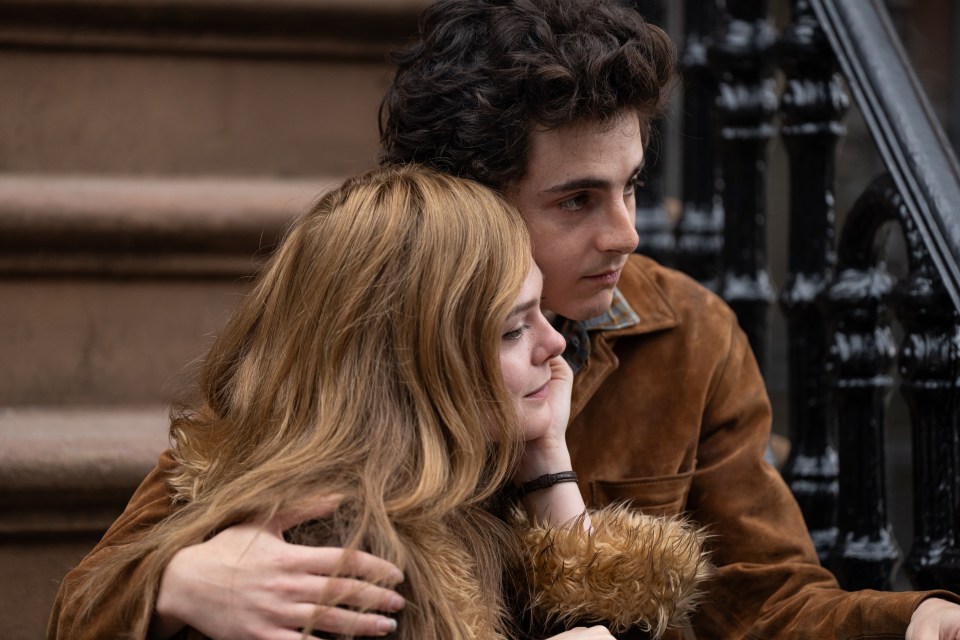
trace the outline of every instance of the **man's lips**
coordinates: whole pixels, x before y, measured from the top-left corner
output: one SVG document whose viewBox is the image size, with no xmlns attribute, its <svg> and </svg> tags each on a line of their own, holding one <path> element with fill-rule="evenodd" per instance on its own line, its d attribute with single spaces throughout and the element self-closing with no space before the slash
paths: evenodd
<svg viewBox="0 0 960 640">
<path fill-rule="evenodd" d="M 618 281 L 622 271 L 622 267 L 615 269 L 610 269 L 583 277 L 586 279 L 597 284 L 610 285 L 615 285 Z"/>
</svg>

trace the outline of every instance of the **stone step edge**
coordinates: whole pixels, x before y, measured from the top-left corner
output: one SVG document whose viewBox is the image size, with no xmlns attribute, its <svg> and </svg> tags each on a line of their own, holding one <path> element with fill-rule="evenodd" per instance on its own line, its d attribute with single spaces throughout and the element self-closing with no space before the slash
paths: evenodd
<svg viewBox="0 0 960 640">
<path fill-rule="evenodd" d="M 251 177 L 201 177 L 197 178 L 51 175 L 47 174 L 0 174 L 0 274 L 28 276 L 43 275 L 185 276 L 208 275 L 232 277 L 250 274 L 292 218 L 303 210 L 322 192 L 341 182 L 342 176 L 290 179 Z"/>
<path fill-rule="evenodd" d="M 139 407 L 67 408 L 8 408 L 0 410 L 0 537 L 65 536 L 102 533 L 120 513 L 133 492 L 155 463 L 159 455 L 168 445 L 169 410 L 161 406 Z"/>
<path fill-rule="evenodd" d="M 252 2 L 245 0 L 3 0 L 0 4 L 0 43 L 6 48 L 183 55 L 311 58 L 370 61 L 382 61 L 391 50 L 415 33 L 418 15 L 430 0 L 272 0 L 268 2 Z"/>
</svg>

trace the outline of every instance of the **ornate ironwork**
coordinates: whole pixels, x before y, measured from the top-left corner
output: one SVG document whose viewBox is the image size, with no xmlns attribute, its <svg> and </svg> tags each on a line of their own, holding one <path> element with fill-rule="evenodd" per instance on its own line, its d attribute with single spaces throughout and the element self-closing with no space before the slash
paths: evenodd
<svg viewBox="0 0 960 640">
<path fill-rule="evenodd" d="M 957 529 L 960 512 L 960 435 L 958 431 L 958 404 L 960 400 L 960 314 L 953 305 L 933 267 L 929 254 L 893 182 L 886 176 L 874 188 L 896 213 L 901 224 L 908 252 L 909 274 L 894 291 L 893 301 L 904 332 L 898 360 L 902 394 L 909 409 L 912 436 L 914 513 L 914 533 L 912 547 L 905 564 L 913 585 L 920 589 L 944 588 L 956 591 L 960 588 L 960 533 Z"/>
<path fill-rule="evenodd" d="M 682 119 L 683 134 L 682 177 L 682 212 L 676 227 L 676 266 L 713 290 L 719 290 L 720 258 L 723 243 L 723 230 L 724 220 L 722 202 L 719 195 L 716 143 L 712 114 L 717 95 L 717 83 L 708 63 L 707 52 L 717 27 L 717 13 L 716 0 L 685 0 L 684 42 L 681 60 L 683 71 L 683 96 Z"/>
<path fill-rule="evenodd" d="M 893 574 L 900 561 L 900 553 L 887 518 L 885 476 L 884 430 L 887 400 L 893 384 L 891 373 L 896 358 L 896 346 L 890 322 L 889 298 L 896 280 L 878 261 L 873 245 L 879 229 L 894 219 L 874 189 L 868 189 L 851 211 L 841 234 L 836 279 L 824 295 L 832 323 L 832 337 L 827 370 L 830 375 L 837 416 L 839 457 L 839 502 L 838 537 L 828 563 L 844 587 L 850 589 L 892 589 Z"/>
<path fill-rule="evenodd" d="M 906 567 L 917 588 L 960 588 L 960 316 L 960 169 L 889 23 L 882 0 L 791 0 L 792 18 L 777 47 L 786 80 L 780 106 L 782 133 L 790 161 L 790 269 L 779 301 L 788 319 L 791 456 L 783 471 L 804 512 L 819 553 L 847 588 L 890 588 L 901 554 L 887 518 L 884 425 L 898 348 L 893 333 L 894 312 L 904 331 L 899 357 L 900 385 L 911 415 L 916 531 Z M 685 0 L 682 217 L 675 230 L 676 265 L 717 290 L 735 310 L 762 367 L 766 358 L 766 315 L 773 291 L 766 273 L 766 151 L 777 107 L 771 55 L 775 40 L 765 0 Z M 849 101 L 836 71 L 841 70 L 889 174 L 870 186 L 850 213 L 836 252 L 833 248 L 835 149 Z M 668 263 L 658 149 L 651 147 L 651 183 L 638 199 L 638 218 L 646 252 Z M 875 241 L 880 230 L 895 225 L 902 229 L 909 252 L 909 276 L 898 282 L 884 269 Z M 656 21 L 662 17 L 662 2 L 635 0 L 638 8 Z"/>
<path fill-rule="evenodd" d="M 726 218 L 725 223 L 720 292 L 736 313 L 762 369 L 766 358 L 767 310 L 773 299 L 773 292 L 766 269 L 766 146 L 775 129 L 772 122 L 777 107 L 772 52 L 776 39 L 773 27 L 769 20 L 766 0 L 727 0 L 722 6 L 719 31 L 708 54 L 718 79 L 717 115 L 718 119 L 720 160 L 723 182 L 723 206 Z"/>
<path fill-rule="evenodd" d="M 910 408 L 914 458 L 915 538 L 907 567 L 917 587 L 957 587 L 960 583 L 960 563 L 957 546 L 958 452 L 957 414 L 958 366 L 957 311 L 960 307 L 960 219 L 955 208 L 960 200 L 960 169 L 879 0 L 809 0 L 835 55 L 889 174 L 876 183 L 858 201 L 841 237 L 838 269 L 852 264 L 866 270 L 875 233 L 879 225 L 896 221 L 902 228 L 909 253 L 910 273 L 892 295 L 905 330 L 900 366 L 904 396 Z M 883 471 L 874 451 L 883 452 L 871 435 L 869 441 L 851 438 L 839 443 L 841 548 L 836 549 L 841 568 L 861 542 L 876 552 L 867 563 L 879 572 L 892 567 L 895 545 L 888 535 L 883 504 L 875 502 L 878 488 L 874 475 Z M 869 345 L 861 335 L 859 348 L 885 354 L 877 359 L 886 363 L 886 337 L 882 346 L 875 337 Z M 842 409 L 838 413 L 841 436 L 860 429 Z M 854 472 L 870 464 L 879 465 L 866 479 Z M 845 339 L 843 319 L 838 320 L 837 347 Z M 883 304 L 878 302 L 874 314 L 879 322 L 883 316 Z M 849 239 L 849 259 L 844 258 L 844 237 Z M 876 383 L 883 375 L 877 373 L 863 382 Z M 845 581 L 845 586 L 861 586 L 864 581 Z M 838 370 L 837 385 L 843 386 L 843 374 Z M 874 576 L 879 584 L 889 584 L 889 580 Z M 838 388 L 838 399 L 844 397 L 844 389 Z"/>
<path fill-rule="evenodd" d="M 787 78 L 781 98 L 782 134 L 790 161 L 790 206 L 788 274 L 779 300 L 788 324 L 789 433 L 792 447 L 782 471 L 802 510 L 822 563 L 826 562 L 837 537 L 838 461 L 834 438 L 833 415 L 828 405 L 829 389 L 822 372 L 828 347 L 826 324 L 817 301 L 828 285 L 836 259 L 834 248 L 835 157 L 836 141 L 846 132 L 841 120 L 850 103 L 836 72 L 835 61 L 808 1 L 792 0 L 792 21 L 781 35 L 778 58 Z"/>
<path fill-rule="evenodd" d="M 645 162 L 641 185 L 636 191 L 636 227 L 639 237 L 638 252 L 649 256 L 666 265 L 672 265 L 674 261 L 675 240 L 674 233 L 675 224 L 664 204 L 663 169 L 663 120 L 659 118 L 651 124 L 651 135 L 645 151 Z M 634 0 L 634 4 L 639 13 L 650 23 L 663 27 L 665 22 L 664 6 L 662 0 Z"/>
</svg>

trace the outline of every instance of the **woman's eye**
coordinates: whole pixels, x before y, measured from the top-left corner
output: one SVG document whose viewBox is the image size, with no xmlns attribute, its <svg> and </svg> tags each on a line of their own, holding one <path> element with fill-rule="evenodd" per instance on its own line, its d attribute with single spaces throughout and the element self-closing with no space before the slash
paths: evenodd
<svg viewBox="0 0 960 640">
<path fill-rule="evenodd" d="M 507 332 L 503 334 L 502 338 L 506 340 L 517 340 L 521 338 L 523 334 L 527 327 L 525 324 L 524 326 Z"/>
</svg>

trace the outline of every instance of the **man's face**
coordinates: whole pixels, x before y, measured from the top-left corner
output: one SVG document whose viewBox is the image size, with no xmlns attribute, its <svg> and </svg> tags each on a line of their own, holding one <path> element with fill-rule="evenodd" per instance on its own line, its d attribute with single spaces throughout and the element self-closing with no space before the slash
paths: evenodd
<svg viewBox="0 0 960 640">
<path fill-rule="evenodd" d="M 604 314 L 611 304 L 613 291 L 628 256 L 638 245 L 638 237 L 635 228 L 635 188 L 644 157 L 640 128 L 636 115 L 630 111 L 609 122 L 584 121 L 552 130 L 536 129 L 531 134 L 526 175 L 507 192 L 524 214 L 534 244 L 534 257 L 544 276 L 543 308 L 576 321 Z"/>
</svg>

